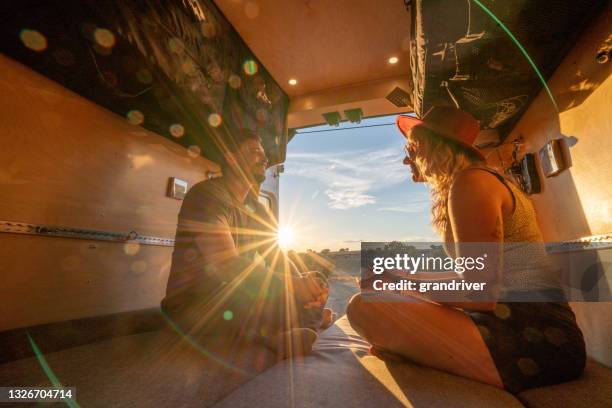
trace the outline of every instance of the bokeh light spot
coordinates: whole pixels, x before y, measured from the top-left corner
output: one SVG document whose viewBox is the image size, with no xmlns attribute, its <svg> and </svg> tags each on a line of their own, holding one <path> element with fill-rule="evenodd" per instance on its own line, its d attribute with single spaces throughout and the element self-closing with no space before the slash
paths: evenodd
<svg viewBox="0 0 612 408">
<path fill-rule="evenodd" d="M 538 365 L 533 359 L 529 358 L 520 358 L 517 363 L 518 366 L 522 374 L 526 376 L 532 376 L 536 375 L 539 371 L 539 367 Z"/>
<path fill-rule="evenodd" d="M 185 131 L 183 126 L 179 124 L 172 124 L 169 129 L 171 135 L 176 138 L 179 138 L 183 136 Z"/>
<path fill-rule="evenodd" d="M 125 243 L 123 247 L 124 253 L 127 255 L 132 256 L 137 254 L 140 250 L 140 244 L 136 242 L 131 242 L 129 243 Z"/>
<path fill-rule="evenodd" d="M 47 40 L 45 36 L 36 30 L 22 29 L 19 35 L 22 42 L 26 47 L 34 51 L 40 52 L 46 50 L 47 46 Z"/>
<path fill-rule="evenodd" d="M 135 125 L 141 125 L 144 121 L 144 116 L 141 111 L 136 110 L 132 110 L 127 113 L 127 119 L 130 124 Z"/>
<path fill-rule="evenodd" d="M 188 155 L 193 158 L 196 158 L 201 155 L 201 149 L 199 146 L 195 145 L 192 145 L 188 147 L 187 152 Z"/>
<path fill-rule="evenodd" d="M 208 120 L 209 125 L 216 128 L 216 127 L 220 126 L 222 122 L 222 116 L 216 113 L 213 113 L 209 115 Z"/>
<path fill-rule="evenodd" d="M 255 75 L 258 71 L 258 66 L 257 64 L 254 60 L 251 59 L 247 60 L 243 63 L 243 69 L 246 74 L 250 76 Z"/>
<path fill-rule="evenodd" d="M 181 68 L 184 73 L 189 76 L 194 76 L 197 72 L 197 68 L 194 62 L 190 59 L 186 59 L 181 63 Z"/>
<path fill-rule="evenodd" d="M 511 314 L 511 310 L 510 309 L 507 305 L 500 303 L 498 303 L 495 308 L 494 312 L 495 316 L 501 319 L 505 319 L 509 318 Z"/>
<path fill-rule="evenodd" d="M 228 79 L 228 82 L 231 88 L 236 89 L 240 88 L 242 80 L 241 79 L 238 75 L 232 74 L 231 74 Z"/>
<path fill-rule="evenodd" d="M 97 44 L 105 48 L 111 48 L 115 45 L 116 41 L 115 36 L 110 30 L 102 28 L 96 28 L 94 32 L 94 38 Z"/>
<path fill-rule="evenodd" d="M 223 319 L 227 321 L 228 321 L 232 320 L 234 316 L 233 317 L 233 312 L 231 310 L 227 310 L 223 312 Z"/>
</svg>

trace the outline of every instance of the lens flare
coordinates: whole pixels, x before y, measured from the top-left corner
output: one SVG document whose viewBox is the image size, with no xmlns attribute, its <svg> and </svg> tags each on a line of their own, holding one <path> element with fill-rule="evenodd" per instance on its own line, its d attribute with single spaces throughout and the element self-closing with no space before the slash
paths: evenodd
<svg viewBox="0 0 612 408">
<path fill-rule="evenodd" d="M 45 36 L 36 30 L 22 29 L 19 35 L 22 42 L 26 47 L 34 51 L 38 52 L 43 51 L 47 49 L 47 40 Z"/>
<path fill-rule="evenodd" d="M 231 74 L 228 79 L 229 84 L 233 89 L 237 89 L 240 88 L 241 84 L 241 79 L 238 75 L 232 74 Z"/>
<path fill-rule="evenodd" d="M 534 61 L 523 46 L 519 41 L 509 29 L 500 19 L 479 0 L 471 0 L 476 4 L 497 23 L 498 26 L 503 30 L 519 49 L 525 58 L 531 66 L 540 80 L 544 89 L 548 95 L 555 110 L 558 111 L 558 106 L 550 88 L 549 88 L 546 80 Z"/>
<path fill-rule="evenodd" d="M 257 74 L 258 70 L 258 66 L 256 62 L 253 60 L 249 59 L 243 63 L 243 69 L 246 74 L 250 76 Z"/>
<path fill-rule="evenodd" d="M 114 34 L 110 30 L 102 28 L 97 28 L 94 32 L 94 38 L 97 44 L 105 48 L 111 48 L 115 45 L 116 41 Z"/>
<path fill-rule="evenodd" d="M 184 127 L 180 124 L 172 124 L 169 128 L 170 133 L 173 137 L 178 138 L 182 137 L 183 136 L 185 132 Z"/>
<path fill-rule="evenodd" d="M 277 238 L 279 247 L 283 249 L 287 249 L 293 244 L 294 240 L 294 235 L 293 230 L 289 227 L 285 226 L 279 228 L 277 232 Z"/>
<path fill-rule="evenodd" d="M 195 145 L 192 145 L 188 147 L 187 152 L 188 156 L 192 158 L 196 158 L 200 156 L 201 154 L 201 149 L 199 146 Z"/>
<path fill-rule="evenodd" d="M 136 110 L 132 110 L 127 113 L 127 119 L 130 124 L 135 125 L 141 125 L 144 121 L 144 116 L 141 111 Z"/>
<path fill-rule="evenodd" d="M 209 125 L 216 128 L 216 127 L 220 126 L 222 122 L 222 118 L 219 114 L 215 113 L 213 113 L 209 115 L 208 120 Z"/>
</svg>

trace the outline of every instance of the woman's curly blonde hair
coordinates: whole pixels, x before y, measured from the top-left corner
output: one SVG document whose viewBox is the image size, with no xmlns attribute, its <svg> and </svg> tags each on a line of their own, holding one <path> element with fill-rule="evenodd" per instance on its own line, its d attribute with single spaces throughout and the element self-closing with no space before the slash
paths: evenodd
<svg viewBox="0 0 612 408">
<path fill-rule="evenodd" d="M 421 174 L 430 187 L 432 203 L 432 224 L 435 230 L 444 238 L 449 226 L 448 207 L 447 203 L 453 180 L 457 173 L 481 160 L 458 144 L 447 139 L 424 127 L 414 127 L 410 133 L 409 140 L 414 141 L 419 147 L 419 151 L 414 160 Z"/>
</svg>

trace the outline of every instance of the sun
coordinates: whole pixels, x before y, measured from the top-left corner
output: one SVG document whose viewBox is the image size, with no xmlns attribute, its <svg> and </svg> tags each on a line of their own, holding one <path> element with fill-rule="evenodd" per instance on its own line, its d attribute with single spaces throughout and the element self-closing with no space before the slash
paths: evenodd
<svg viewBox="0 0 612 408">
<path fill-rule="evenodd" d="M 278 244 L 284 250 L 288 249 L 290 245 L 294 243 L 294 235 L 293 230 L 289 227 L 285 226 L 279 228 L 277 232 L 277 236 Z"/>
</svg>

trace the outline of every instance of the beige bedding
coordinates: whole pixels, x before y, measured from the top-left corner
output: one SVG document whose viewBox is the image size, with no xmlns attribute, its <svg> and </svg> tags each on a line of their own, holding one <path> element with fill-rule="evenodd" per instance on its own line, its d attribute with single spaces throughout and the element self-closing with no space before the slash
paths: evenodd
<svg viewBox="0 0 612 408">
<path fill-rule="evenodd" d="M 63 385 L 77 387 L 77 402 L 83 407 L 242 407 L 379 407 L 405 406 L 420 408 L 475 407 L 523 407 L 514 396 L 496 388 L 431 369 L 410 364 L 387 363 L 367 354 L 368 346 L 351 328 L 345 316 L 320 336 L 312 355 L 297 361 L 276 363 L 273 354 L 261 347 L 249 346 L 233 347 L 225 341 L 211 341 L 205 346 L 195 346 L 169 330 L 124 336 L 48 354 L 44 358 Z M 524 404 L 534 408 L 546 407 L 595 408 L 609 405 L 612 400 L 612 369 L 591 362 L 584 377 L 570 383 L 527 391 L 519 395 Z M 51 386 L 36 358 L 27 358 L 0 365 L 0 386 Z"/>
<path fill-rule="evenodd" d="M 216 406 L 226 408 L 263 406 L 268 407 L 367 407 L 374 406 L 387 407 L 400 406 L 433 408 L 464 407 L 522 407 L 521 403 L 510 394 L 499 389 L 435 370 L 410 364 L 397 364 L 386 363 L 368 354 L 368 345 L 351 328 L 344 316 L 333 326 L 323 333 L 315 347 L 315 352 L 301 361 L 284 362 L 273 367 L 229 395 Z"/>
</svg>

